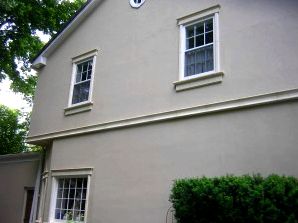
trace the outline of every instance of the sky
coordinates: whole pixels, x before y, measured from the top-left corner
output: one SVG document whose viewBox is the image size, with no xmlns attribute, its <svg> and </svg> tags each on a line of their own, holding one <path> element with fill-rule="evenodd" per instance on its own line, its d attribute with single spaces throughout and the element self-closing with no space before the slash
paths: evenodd
<svg viewBox="0 0 298 223">
<path fill-rule="evenodd" d="M 27 102 L 24 100 L 21 94 L 12 92 L 9 87 L 10 86 L 10 82 L 7 78 L 1 82 L 0 83 L 0 104 L 2 104 L 8 107 L 15 109 L 21 109 L 25 111 L 30 111 L 31 109 Z M 37 34 L 41 39 L 44 43 L 48 42 L 48 41 L 50 37 L 48 35 L 44 35 L 43 33 L 38 31 Z"/>
<path fill-rule="evenodd" d="M 2 104 L 8 107 L 15 109 L 23 109 L 26 111 L 30 111 L 30 107 L 24 99 L 23 101 L 23 98 L 21 94 L 12 92 L 9 87 L 10 86 L 10 82 L 7 78 L 0 83 L 0 104 Z"/>
</svg>

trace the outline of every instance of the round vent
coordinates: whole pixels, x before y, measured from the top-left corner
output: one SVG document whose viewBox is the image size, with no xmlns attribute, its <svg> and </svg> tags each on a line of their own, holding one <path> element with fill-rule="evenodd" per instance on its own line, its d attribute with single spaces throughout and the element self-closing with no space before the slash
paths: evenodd
<svg viewBox="0 0 298 223">
<path fill-rule="evenodd" d="M 138 8 L 146 1 L 144 0 L 130 0 L 130 5 L 134 8 Z"/>
</svg>

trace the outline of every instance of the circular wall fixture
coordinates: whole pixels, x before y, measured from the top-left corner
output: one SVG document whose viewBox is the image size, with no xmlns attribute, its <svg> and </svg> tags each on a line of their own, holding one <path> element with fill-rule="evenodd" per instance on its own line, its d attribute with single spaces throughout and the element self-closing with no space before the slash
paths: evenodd
<svg viewBox="0 0 298 223">
<path fill-rule="evenodd" d="M 130 0 L 130 3 L 131 7 L 135 8 L 139 8 L 145 1 L 146 0 Z"/>
</svg>

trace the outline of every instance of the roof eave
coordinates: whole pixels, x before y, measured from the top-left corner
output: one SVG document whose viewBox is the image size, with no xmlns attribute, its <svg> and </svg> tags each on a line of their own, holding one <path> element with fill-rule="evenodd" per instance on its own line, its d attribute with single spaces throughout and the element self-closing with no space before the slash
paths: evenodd
<svg viewBox="0 0 298 223">
<path fill-rule="evenodd" d="M 32 61 L 32 68 L 36 70 L 37 70 L 45 66 L 46 66 L 47 58 L 69 35 L 75 28 L 79 26 L 79 25 L 93 10 L 102 0 L 90 0 L 86 2 L 86 3 L 74 16 L 57 34 L 57 35 L 52 38 L 43 48 L 39 53 Z"/>
</svg>

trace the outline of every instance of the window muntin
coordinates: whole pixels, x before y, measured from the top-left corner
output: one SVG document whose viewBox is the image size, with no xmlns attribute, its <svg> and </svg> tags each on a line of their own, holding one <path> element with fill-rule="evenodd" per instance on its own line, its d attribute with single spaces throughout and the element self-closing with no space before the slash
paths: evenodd
<svg viewBox="0 0 298 223">
<path fill-rule="evenodd" d="M 185 35 L 184 70 L 184 77 L 188 77 L 202 73 L 208 72 L 214 70 L 214 18 L 212 17 L 196 23 L 185 27 Z"/>
<path fill-rule="evenodd" d="M 91 87 L 91 82 L 93 71 L 93 57 L 89 59 L 84 61 L 76 64 L 76 71 L 74 84 L 73 86 L 72 99 L 71 103 L 72 105 L 87 101 L 89 100 Z"/>
<path fill-rule="evenodd" d="M 67 178 L 58 178 L 57 181 L 58 185 L 57 188 L 57 192 L 55 210 L 55 214 L 54 216 L 55 220 L 73 221 L 80 222 L 85 222 L 86 206 L 86 202 L 88 181 L 88 177 L 81 177 L 71 178 L 65 177 Z"/>
</svg>

